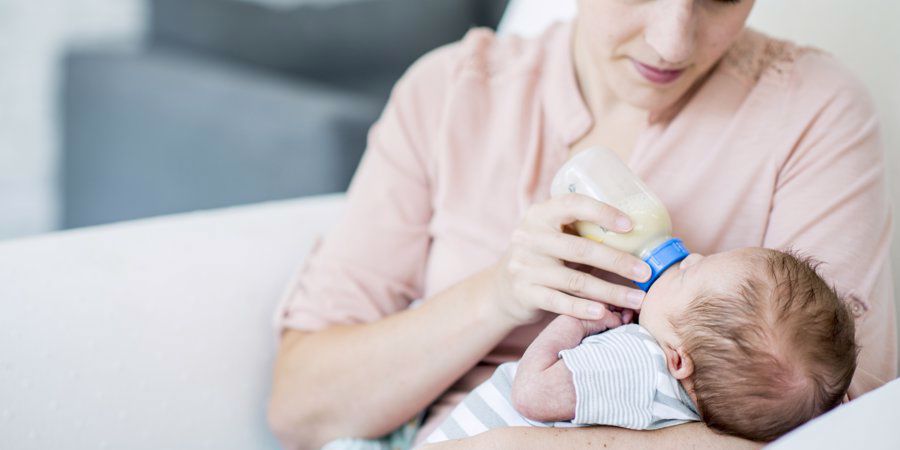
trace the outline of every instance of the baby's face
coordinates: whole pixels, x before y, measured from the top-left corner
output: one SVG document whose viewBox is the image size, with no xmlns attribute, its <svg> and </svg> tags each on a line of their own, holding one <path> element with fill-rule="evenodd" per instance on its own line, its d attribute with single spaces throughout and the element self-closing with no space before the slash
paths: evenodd
<svg viewBox="0 0 900 450">
<path fill-rule="evenodd" d="M 672 266 L 654 283 L 645 298 L 640 312 L 639 323 L 644 327 L 660 342 L 679 342 L 669 319 L 679 317 L 694 299 L 704 292 L 715 292 L 734 285 L 744 278 L 748 269 L 748 258 L 760 249 L 746 248 L 711 255 L 706 257 L 693 253 L 680 263 Z"/>
</svg>

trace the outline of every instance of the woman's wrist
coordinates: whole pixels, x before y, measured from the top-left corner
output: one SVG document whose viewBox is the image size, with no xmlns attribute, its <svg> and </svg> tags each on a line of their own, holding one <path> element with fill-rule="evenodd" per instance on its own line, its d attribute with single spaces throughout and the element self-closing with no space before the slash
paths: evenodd
<svg viewBox="0 0 900 450">
<path fill-rule="evenodd" d="M 471 280 L 473 284 L 473 294 L 469 297 L 476 300 L 476 304 L 473 309 L 476 313 L 479 320 L 506 328 L 509 332 L 520 326 L 527 325 L 529 322 L 513 312 L 510 303 L 515 300 L 508 298 L 505 290 L 501 288 L 499 277 L 497 276 L 498 266 L 494 264 L 475 275 Z"/>
</svg>

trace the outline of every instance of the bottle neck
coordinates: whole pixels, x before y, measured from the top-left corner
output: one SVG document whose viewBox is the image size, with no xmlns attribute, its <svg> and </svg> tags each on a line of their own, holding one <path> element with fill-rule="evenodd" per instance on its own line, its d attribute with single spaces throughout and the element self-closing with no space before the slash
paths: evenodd
<svg viewBox="0 0 900 450">
<path fill-rule="evenodd" d="M 642 258 L 650 267 L 652 272 L 651 276 L 646 282 L 635 282 L 636 286 L 645 291 L 648 291 L 654 282 L 670 267 L 686 258 L 690 253 L 683 244 L 682 240 L 675 238 L 670 238 L 659 245 Z"/>
<path fill-rule="evenodd" d="M 674 238 L 671 236 L 661 236 L 652 240 L 647 242 L 647 243 L 635 256 L 639 257 L 640 259 L 645 260 L 666 243 Z"/>
</svg>

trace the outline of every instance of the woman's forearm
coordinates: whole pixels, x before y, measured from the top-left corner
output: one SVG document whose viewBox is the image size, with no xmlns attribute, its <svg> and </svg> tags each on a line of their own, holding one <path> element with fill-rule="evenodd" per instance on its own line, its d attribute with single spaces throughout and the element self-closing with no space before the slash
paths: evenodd
<svg viewBox="0 0 900 450">
<path fill-rule="evenodd" d="M 327 441 L 341 437 L 375 437 L 390 431 L 425 407 L 497 345 L 516 326 L 492 307 L 489 268 L 427 300 L 420 306 L 369 324 L 338 326 L 314 333 L 289 332 L 285 334 L 276 363 L 269 417 L 272 427 L 286 448 L 318 448 Z"/>
<path fill-rule="evenodd" d="M 525 450 L 531 449 L 540 450 L 548 448 L 585 449 L 601 448 L 607 450 L 618 450 L 662 448 L 716 449 L 760 449 L 762 444 L 716 433 L 700 422 L 651 431 L 638 431 L 612 427 L 568 428 L 549 428 L 515 427 L 496 429 L 469 438 L 456 441 L 448 441 L 425 448 L 429 450 L 508 449 Z"/>
</svg>

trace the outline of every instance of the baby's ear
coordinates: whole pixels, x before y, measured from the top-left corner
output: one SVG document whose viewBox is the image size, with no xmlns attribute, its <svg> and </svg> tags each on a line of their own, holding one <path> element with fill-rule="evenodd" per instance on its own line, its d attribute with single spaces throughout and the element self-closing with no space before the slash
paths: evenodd
<svg viewBox="0 0 900 450">
<path fill-rule="evenodd" d="M 675 379 L 682 380 L 691 376 L 694 370 L 692 358 L 685 352 L 684 347 L 680 346 L 676 347 L 668 346 L 666 353 L 668 370 Z"/>
</svg>

